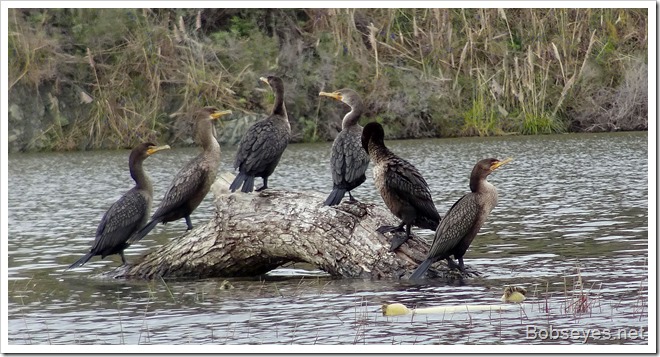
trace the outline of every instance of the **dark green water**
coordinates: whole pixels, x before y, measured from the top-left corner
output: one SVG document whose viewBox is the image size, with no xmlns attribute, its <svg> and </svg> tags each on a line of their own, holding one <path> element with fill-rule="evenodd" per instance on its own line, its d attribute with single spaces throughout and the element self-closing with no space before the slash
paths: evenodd
<svg viewBox="0 0 660 357">
<path fill-rule="evenodd" d="M 386 143 L 393 151 L 412 162 L 427 179 L 441 215 L 468 190 L 468 176 L 475 161 L 488 157 L 515 159 L 488 179 L 499 189 L 500 201 L 465 257 L 466 263 L 485 275 L 459 284 L 431 280 L 418 285 L 392 280 L 331 279 L 320 275 L 302 277 L 300 266 L 280 268 L 270 276 L 252 280 L 230 279 L 233 289 L 222 289 L 222 279 L 199 281 L 106 281 L 91 276 L 118 267 L 120 258 L 94 259 L 80 269 L 62 271 L 88 250 L 103 212 L 132 185 L 127 168 L 128 151 L 13 155 L 9 157 L 8 330 L 9 344 L 455 344 L 518 344 L 539 343 L 580 344 L 584 339 L 529 339 L 529 333 L 561 329 L 588 331 L 609 329 L 614 338 L 589 338 L 588 344 L 648 344 L 648 334 L 636 338 L 630 329 L 648 329 L 648 133 L 610 133 L 546 136 L 394 141 Z M 307 145 L 290 145 L 268 184 L 273 187 L 329 192 L 331 185 L 328 164 L 330 143 Z M 529 297 L 520 309 L 504 312 L 482 312 L 394 317 L 383 317 L 378 309 L 383 302 L 400 302 L 409 306 L 497 304 L 505 284 L 525 286 Z M 176 149 L 156 154 L 144 163 L 152 179 L 156 206 L 174 174 L 198 150 Z M 149 236 L 126 251 L 129 261 L 184 231 L 183 221 L 156 228 Z M 382 203 L 370 178 L 353 193 L 360 200 Z M 209 196 L 192 216 L 193 224 L 203 223 L 213 215 Z M 224 149 L 222 171 L 231 171 L 234 150 Z M 432 231 L 418 232 L 431 240 Z M 619 329 L 629 334 L 620 340 Z"/>
</svg>

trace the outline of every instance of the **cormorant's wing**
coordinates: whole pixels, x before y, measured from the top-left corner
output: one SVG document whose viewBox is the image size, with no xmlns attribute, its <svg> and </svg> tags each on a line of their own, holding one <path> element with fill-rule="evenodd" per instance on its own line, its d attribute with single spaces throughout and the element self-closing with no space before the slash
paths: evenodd
<svg viewBox="0 0 660 357">
<path fill-rule="evenodd" d="M 103 217 L 97 229 L 95 241 L 92 250 L 98 252 L 118 245 L 125 242 L 134 232 L 140 228 L 140 225 L 148 214 L 148 204 L 147 199 L 134 188 L 127 192 L 109 208 Z"/>
<path fill-rule="evenodd" d="M 202 188 L 208 169 L 205 165 L 199 165 L 199 161 L 194 159 L 177 173 L 159 206 L 152 216 L 152 219 L 162 216 L 185 203 L 196 193 Z"/>
<path fill-rule="evenodd" d="M 271 120 L 266 119 L 255 123 L 246 133 L 241 140 L 234 165 L 237 168 L 241 167 L 243 172 L 259 172 L 263 170 L 275 161 L 279 159 L 288 144 L 290 134 L 278 129 Z"/>
<path fill-rule="evenodd" d="M 443 218 L 440 223 L 436 231 L 434 240 L 431 248 L 429 252 L 429 257 L 433 257 L 442 256 L 455 247 L 465 236 L 469 234 L 478 220 L 479 208 L 477 204 L 476 196 L 469 192 L 456 202 L 454 204 Z"/>
<path fill-rule="evenodd" d="M 369 161 L 369 156 L 362 147 L 360 137 L 348 132 L 341 132 L 334 141 L 331 154 L 331 167 L 333 182 L 336 186 L 342 183 L 352 183 L 359 180 L 365 174 Z"/>
<path fill-rule="evenodd" d="M 240 140 L 236 154 L 234 165 L 235 169 L 240 167 L 247 159 L 257 138 L 257 133 L 260 132 L 259 125 L 264 121 L 259 121 L 251 126 L 246 132 Z"/>
<path fill-rule="evenodd" d="M 411 164 L 405 160 L 398 157 L 394 157 L 392 162 L 388 163 L 388 168 L 385 175 L 386 185 L 395 193 L 401 197 L 406 197 L 415 208 L 426 217 L 440 219 L 436 208 L 433 202 L 430 191 L 426 182 L 417 169 Z"/>
</svg>

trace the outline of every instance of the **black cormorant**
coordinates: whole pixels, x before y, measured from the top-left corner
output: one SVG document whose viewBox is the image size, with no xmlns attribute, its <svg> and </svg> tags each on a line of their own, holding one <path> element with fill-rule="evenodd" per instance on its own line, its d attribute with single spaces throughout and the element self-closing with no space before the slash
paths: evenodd
<svg viewBox="0 0 660 357">
<path fill-rule="evenodd" d="M 123 252 L 129 245 L 128 241 L 131 236 L 144 226 L 147 221 L 152 202 L 152 196 L 153 190 L 151 181 L 143 169 L 142 164 L 145 159 L 157 151 L 171 148 L 167 145 L 163 146 L 156 146 L 152 143 L 141 143 L 131 151 L 129 158 L 129 168 L 131 176 L 136 183 L 134 187 L 128 191 L 108 209 L 97 228 L 95 240 L 90 252 L 71 265 L 68 269 L 74 268 L 84 264 L 96 255 L 100 255 L 104 258 L 109 255 L 120 254 L 123 264 L 127 263 Z"/>
<path fill-rule="evenodd" d="M 392 213 L 403 221 L 399 226 L 381 226 L 376 230 L 381 233 L 403 231 L 404 225 L 406 234 L 402 239 L 393 239 L 390 251 L 394 251 L 410 237 L 411 224 L 426 229 L 435 230 L 441 219 L 433 202 L 427 183 L 417 169 L 407 161 L 395 155 L 384 144 L 384 129 L 379 123 L 371 122 L 364 127 L 362 137 L 362 145 L 369 155 L 373 163 L 374 182 L 383 200 Z"/>
<path fill-rule="evenodd" d="M 488 175 L 503 165 L 511 161 L 511 159 L 501 160 L 490 158 L 481 160 L 474 166 L 470 178 L 470 192 L 463 196 L 451 207 L 442 220 L 436 231 L 434 240 L 427 257 L 413 273 L 409 279 L 418 279 L 427 271 L 430 265 L 442 259 L 446 259 L 450 269 L 458 268 L 460 271 L 464 271 L 463 256 L 497 202 L 498 197 L 496 188 L 486 180 Z M 458 265 L 450 258 L 451 254 L 459 261 Z"/>
<path fill-rule="evenodd" d="M 159 223 L 163 224 L 185 218 L 188 231 L 193 228 L 190 215 L 199 205 L 209 191 L 212 184 L 215 180 L 220 161 L 221 150 L 216 137 L 216 131 L 213 121 L 225 115 L 231 114 L 230 110 L 221 111 L 214 107 L 204 107 L 193 115 L 195 138 L 195 142 L 202 146 L 203 150 L 200 154 L 188 162 L 175 176 L 163 198 L 158 208 L 153 214 L 149 223 L 135 236 L 131 239 L 131 243 L 139 240 L 147 234 Z"/>
<path fill-rule="evenodd" d="M 284 101 L 284 90 L 282 80 L 277 76 L 260 77 L 263 82 L 268 83 L 275 94 L 275 102 L 270 116 L 263 120 L 259 121 L 250 127 L 241 140 L 237 152 L 234 167 L 239 169 L 239 173 L 231 184 L 229 189 L 233 192 L 240 188 L 243 193 L 253 192 L 255 177 L 261 177 L 264 185 L 257 189 L 257 192 L 268 188 L 268 178 L 274 171 L 281 157 L 289 142 L 291 135 L 291 129 Z"/>
<path fill-rule="evenodd" d="M 344 117 L 342 123 L 342 130 L 335 139 L 331 151 L 331 170 L 333 181 L 333 188 L 324 204 L 331 206 L 339 204 L 347 191 L 348 192 L 350 203 L 355 201 L 350 191 L 362 184 L 366 179 L 365 173 L 369 163 L 369 156 L 361 145 L 362 127 L 357 124 L 364 109 L 363 103 L 359 95 L 351 89 L 342 89 L 331 93 L 320 92 L 319 95 L 333 98 L 346 104 L 352 109 Z"/>
</svg>

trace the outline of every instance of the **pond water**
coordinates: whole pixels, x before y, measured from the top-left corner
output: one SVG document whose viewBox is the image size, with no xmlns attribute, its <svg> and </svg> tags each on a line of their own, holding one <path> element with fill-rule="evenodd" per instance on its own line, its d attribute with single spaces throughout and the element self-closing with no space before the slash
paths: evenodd
<svg viewBox="0 0 660 357">
<path fill-rule="evenodd" d="M 514 157 L 514 161 L 493 174 L 489 179 L 499 190 L 500 200 L 465 257 L 466 264 L 481 272 L 483 276 L 456 282 L 429 279 L 416 284 L 395 280 L 332 279 L 306 265 L 287 265 L 265 276 L 246 279 L 226 279 L 130 281 L 103 280 L 94 276 L 120 265 L 119 257 L 96 258 L 80 268 L 64 272 L 65 268 L 88 251 L 100 218 L 112 202 L 133 185 L 127 170 L 128 151 L 112 151 L 10 155 L 8 165 L 8 344 L 213 344 L 582 344 L 586 332 L 588 344 L 648 344 L 648 136 L 646 132 L 536 136 L 387 141 L 391 150 L 413 163 L 428 180 L 438 210 L 442 215 L 467 191 L 469 172 L 478 159 Z M 328 164 L 330 143 L 290 145 L 268 184 L 272 187 L 329 192 L 331 185 Z M 513 310 L 392 317 L 381 316 L 380 305 L 399 301 L 409 307 L 498 304 L 504 285 L 524 286 L 529 291 L 526 302 Z M 197 148 L 165 150 L 148 159 L 144 164 L 154 183 L 155 208 L 175 172 L 197 152 Z M 125 251 L 128 261 L 184 232 L 184 221 L 158 226 L 150 235 Z M 382 204 L 371 177 L 353 193 L 357 199 Z M 214 214 L 210 195 L 192 215 L 193 225 L 204 223 Z M 231 171 L 235 148 L 224 148 L 221 171 Z M 419 234 L 431 240 L 433 232 L 420 230 Z M 574 334 L 564 338 L 557 330 L 564 330 Z"/>
</svg>

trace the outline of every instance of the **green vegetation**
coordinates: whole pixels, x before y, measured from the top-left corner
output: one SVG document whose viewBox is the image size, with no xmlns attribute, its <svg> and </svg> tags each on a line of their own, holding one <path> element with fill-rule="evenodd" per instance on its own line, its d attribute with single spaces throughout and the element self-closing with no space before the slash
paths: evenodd
<svg viewBox="0 0 660 357">
<path fill-rule="evenodd" d="M 345 107 L 318 99 L 318 91 L 351 87 L 361 93 L 367 105 L 366 117 L 384 124 L 389 138 L 556 133 L 569 131 L 647 130 L 647 26 L 647 9 L 119 9 L 9 9 L 9 47 L 10 129 L 28 126 L 36 128 L 10 144 L 21 150 L 62 150 L 128 147 L 146 139 L 164 142 L 179 138 L 180 119 L 199 106 L 213 105 L 232 110 L 240 117 L 265 114 L 272 100 L 257 79 L 264 74 L 279 74 L 285 81 L 286 99 L 295 141 L 324 141 L 334 137 Z"/>
</svg>

